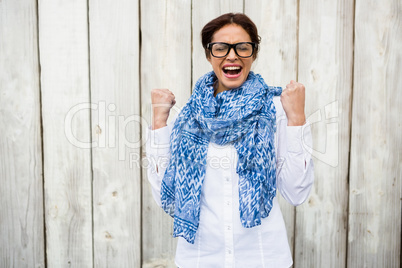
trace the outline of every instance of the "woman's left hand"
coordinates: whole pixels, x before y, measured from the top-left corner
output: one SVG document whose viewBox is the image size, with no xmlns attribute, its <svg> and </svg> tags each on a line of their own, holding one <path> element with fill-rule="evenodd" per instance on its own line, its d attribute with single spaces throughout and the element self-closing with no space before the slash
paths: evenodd
<svg viewBox="0 0 402 268">
<path fill-rule="evenodd" d="M 281 94 L 281 101 L 285 112 L 288 119 L 288 126 L 300 126 L 306 123 L 306 119 L 304 110 L 305 106 L 305 88 L 303 84 L 291 80 L 290 84 L 288 84 Z"/>
</svg>

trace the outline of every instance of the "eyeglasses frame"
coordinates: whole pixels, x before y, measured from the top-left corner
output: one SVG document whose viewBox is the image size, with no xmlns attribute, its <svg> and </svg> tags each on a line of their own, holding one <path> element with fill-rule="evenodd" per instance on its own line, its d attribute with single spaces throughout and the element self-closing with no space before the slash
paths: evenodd
<svg viewBox="0 0 402 268">
<path fill-rule="evenodd" d="M 225 57 L 229 54 L 231 49 L 233 48 L 233 51 L 234 49 L 236 55 L 242 58 L 248 58 L 253 56 L 257 45 L 255 42 L 241 42 L 233 44 L 231 44 L 223 42 L 213 42 L 207 44 L 207 48 L 211 53 L 212 56 L 216 58 L 221 58 Z M 252 46 L 252 51 L 251 55 L 246 57 L 242 56 L 239 55 L 236 49 L 236 46 L 240 44 L 246 44 L 244 43 L 251 44 Z M 227 52 L 224 56 L 217 56 L 213 55 L 212 50 L 212 46 L 215 44 L 223 44 L 229 46 L 229 48 Z"/>
</svg>

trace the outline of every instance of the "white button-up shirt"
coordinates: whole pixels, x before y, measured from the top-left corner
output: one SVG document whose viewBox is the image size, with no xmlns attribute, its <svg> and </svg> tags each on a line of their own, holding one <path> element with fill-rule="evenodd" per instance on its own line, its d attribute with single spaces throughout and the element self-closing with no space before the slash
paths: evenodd
<svg viewBox="0 0 402 268">
<path fill-rule="evenodd" d="M 292 258 L 287 238 L 286 230 L 282 214 L 276 196 L 273 201 L 273 206 L 268 217 L 263 219 L 261 225 L 251 228 L 244 228 L 240 220 L 238 182 L 240 178 L 236 172 L 237 158 L 237 152 L 233 145 L 220 146 L 211 142 L 208 147 L 206 172 L 201 192 L 199 225 L 194 244 L 187 243 L 185 239 L 179 236 L 175 260 L 177 266 L 181 268 L 246 267 L 250 268 L 255 267 L 290 267 L 292 263 Z M 277 131 L 275 135 L 275 145 L 277 160 L 277 187 L 282 196 L 293 205 L 299 205 L 306 200 L 314 180 L 313 165 L 310 155 L 306 149 L 312 147 L 312 141 L 310 128 L 307 124 L 303 126 L 287 126 L 287 120 L 279 97 L 275 97 L 274 101 L 277 112 Z M 161 207 L 161 198 L 160 193 L 161 183 L 170 155 L 169 151 L 170 135 L 173 123 L 166 127 L 155 130 L 149 131 L 146 151 L 148 160 L 150 164 L 148 170 L 148 179 L 152 187 L 152 193 L 157 204 Z"/>
</svg>

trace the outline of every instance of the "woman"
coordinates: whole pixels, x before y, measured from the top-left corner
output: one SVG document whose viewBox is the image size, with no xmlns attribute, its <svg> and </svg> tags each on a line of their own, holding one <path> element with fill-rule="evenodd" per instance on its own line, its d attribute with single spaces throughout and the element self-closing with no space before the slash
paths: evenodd
<svg viewBox="0 0 402 268">
<path fill-rule="evenodd" d="M 250 71 L 252 65 L 258 54 L 260 39 L 255 25 L 246 15 L 229 13 L 216 18 L 204 26 L 201 36 L 207 59 L 211 64 L 213 71 L 201 77 L 197 82 L 189 101 L 172 124 L 167 127 L 167 121 L 171 107 L 175 104 L 174 94 L 167 89 L 154 89 L 151 94 L 153 109 L 152 139 L 147 143 L 147 155 L 155 164 L 148 169 L 148 176 L 155 201 L 174 219 L 174 236 L 179 236 L 175 261 L 179 267 L 291 267 L 292 261 L 285 226 L 276 196 L 277 188 L 287 201 L 294 205 L 302 204 L 307 198 L 313 182 L 313 163 L 302 145 L 302 137 L 307 146 L 311 146 L 311 134 L 308 126 L 304 127 L 305 121 L 304 107 L 305 91 L 303 84 L 292 81 L 284 89 L 267 86 L 261 76 Z M 161 146 L 170 142 L 170 148 Z"/>
</svg>

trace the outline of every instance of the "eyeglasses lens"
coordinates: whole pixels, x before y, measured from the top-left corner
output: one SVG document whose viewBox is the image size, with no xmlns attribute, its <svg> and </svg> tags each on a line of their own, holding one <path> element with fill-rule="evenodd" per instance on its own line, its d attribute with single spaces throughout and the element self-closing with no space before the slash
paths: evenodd
<svg viewBox="0 0 402 268">
<path fill-rule="evenodd" d="M 252 55 L 253 51 L 253 47 L 251 44 L 247 43 L 239 43 L 235 45 L 234 49 L 238 56 L 243 57 L 249 57 Z M 213 56 L 218 57 L 222 57 L 226 56 L 229 52 L 230 46 L 226 44 L 220 43 L 213 44 L 212 51 Z"/>
</svg>

